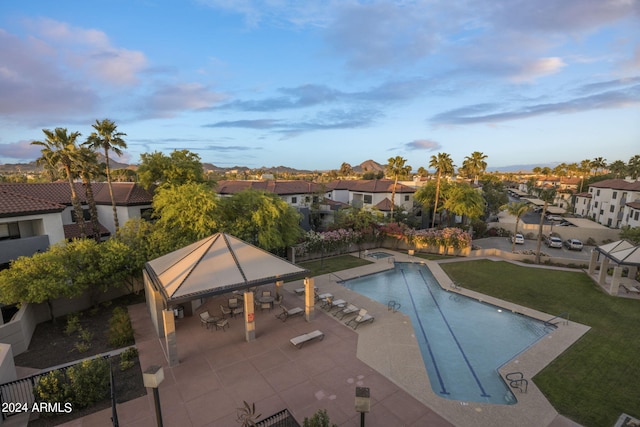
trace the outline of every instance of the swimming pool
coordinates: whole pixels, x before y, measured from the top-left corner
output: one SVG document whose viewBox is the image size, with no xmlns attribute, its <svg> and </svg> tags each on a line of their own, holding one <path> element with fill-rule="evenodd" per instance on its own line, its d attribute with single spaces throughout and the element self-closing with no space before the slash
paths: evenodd
<svg viewBox="0 0 640 427">
<path fill-rule="evenodd" d="M 463 401 L 499 404 L 514 404 L 517 400 L 498 372 L 498 368 L 536 342 L 553 329 L 548 324 L 519 314 L 454 293 L 444 291 L 424 264 L 396 263 L 395 268 L 387 271 L 343 282 L 343 286 L 386 305 L 391 301 L 400 305 L 399 310 L 411 318 L 433 391 L 443 398 Z"/>
<path fill-rule="evenodd" d="M 371 252 L 373 253 L 368 253 L 367 256 L 377 259 L 380 259 L 389 257 L 393 257 L 393 255 L 385 252 Z"/>
</svg>

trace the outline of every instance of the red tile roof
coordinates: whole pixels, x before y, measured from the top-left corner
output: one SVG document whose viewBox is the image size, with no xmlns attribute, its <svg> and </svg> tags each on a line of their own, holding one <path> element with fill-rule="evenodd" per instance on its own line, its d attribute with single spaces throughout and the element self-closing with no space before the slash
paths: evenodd
<svg viewBox="0 0 640 427">
<path fill-rule="evenodd" d="M 337 190 L 346 190 L 371 193 L 392 193 L 393 191 L 394 181 L 387 179 L 382 179 L 378 180 L 344 180 L 334 181 L 327 184 L 327 189 L 330 190 L 336 189 Z M 396 187 L 396 193 L 415 193 L 416 189 L 399 183 Z"/>
<path fill-rule="evenodd" d="M 636 191 L 640 191 L 640 181 L 636 181 L 630 182 L 623 179 L 609 179 L 590 184 L 590 187 L 599 188 L 607 188 L 619 190 Z"/>
<path fill-rule="evenodd" d="M 628 206 L 633 209 L 640 210 L 640 201 L 636 201 L 632 202 L 626 203 L 626 206 Z"/>
<path fill-rule="evenodd" d="M 376 208 L 381 211 L 386 211 L 390 212 L 391 211 L 392 203 L 388 198 L 386 198 L 374 206 Z"/>
<path fill-rule="evenodd" d="M 0 190 L 6 191 L 17 194 L 67 206 L 71 206 L 71 191 L 68 182 L 54 182 L 52 183 L 0 183 Z M 151 204 L 153 195 L 135 183 L 113 183 L 114 196 L 117 205 L 126 206 L 144 204 Z M 97 204 L 111 204 L 107 183 L 100 182 L 98 183 L 92 183 L 94 198 Z M 85 189 L 82 183 L 74 183 L 75 189 L 82 203 L 86 203 L 86 198 Z M 4 206 L 4 200 L 0 193 L 0 206 Z"/>
<path fill-rule="evenodd" d="M 253 181 L 229 180 L 218 181 L 217 192 L 224 195 L 234 194 L 249 189 L 258 190 L 273 193 L 279 195 L 306 194 L 325 192 L 325 188 L 323 185 L 308 181 L 294 180 L 279 181 L 277 180 Z"/>
<path fill-rule="evenodd" d="M 65 238 L 66 239 L 80 238 L 81 236 L 80 229 L 77 223 L 71 224 L 63 225 Z M 90 236 L 93 231 L 92 225 L 89 221 L 85 221 L 85 234 Z M 101 236 L 109 236 L 110 234 L 109 230 L 100 223 L 99 226 Z"/>
<path fill-rule="evenodd" d="M 29 215 L 60 212 L 66 209 L 64 205 L 46 200 L 11 192 L 0 187 L 0 217 L 9 217 Z"/>
</svg>

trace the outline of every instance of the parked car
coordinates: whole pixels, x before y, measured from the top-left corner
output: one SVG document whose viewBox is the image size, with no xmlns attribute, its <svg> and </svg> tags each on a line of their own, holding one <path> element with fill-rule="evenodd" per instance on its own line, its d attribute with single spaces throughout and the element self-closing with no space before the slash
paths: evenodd
<svg viewBox="0 0 640 427">
<path fill-rule="evenodd" d="M 550 221 L 561 221 L 564 219 L 560 216 L 556 215 L 549 215 L 545 218 Z"/>
<path fill-rule="evenodd" d="M 583 247 L 583 243 L 580 240 L 576 239 L 569 239 L 565 240 L 564 245 L 570 250 L 575 250 L 582 251 Z"/>
<path fill-rule="evenodd" d="M 558 237 L 553 236 L 546 238 L 545 244 L 550 248 L 562 248 L 563 244 L 562 239 Z"/>
<path fill-rule="evenodd" d="M 521 234 L 519 233 L 514 236 L 512 236 L 512 242 L 514 242 L 516 244 L 524 244 L 524 236 Z"/>
</svg>

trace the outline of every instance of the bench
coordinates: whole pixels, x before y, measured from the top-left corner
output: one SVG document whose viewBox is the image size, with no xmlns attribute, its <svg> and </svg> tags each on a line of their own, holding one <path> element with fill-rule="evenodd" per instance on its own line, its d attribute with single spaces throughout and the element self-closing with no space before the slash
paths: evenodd
<svg viewBox="0 0 640 427">
<path fill-rule="evenodd" d="M 627 284 L 623 283 L 622 282 L 620 286 L 628 293 L 630 292 L 633 293 L 640 294 L 640 288 L 628 283 Z"/>
<path fill-rule="evenodd" d="M 319 330 L 314 331 L 310 332 L 290 339 L 291 344 L 300 349 L 306 343 L 315 339 L 323 340 L 325 334 Z"/>
</svg>

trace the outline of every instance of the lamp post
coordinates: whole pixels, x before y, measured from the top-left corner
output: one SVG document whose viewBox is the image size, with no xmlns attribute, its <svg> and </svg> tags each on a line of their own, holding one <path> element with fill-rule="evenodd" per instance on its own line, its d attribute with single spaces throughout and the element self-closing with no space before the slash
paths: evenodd
<svg viewBox="0 0 640 427">
<path fill-rule="evenodd" d="M 160 384 L 164 379 L 164 375 L 163 368 L 159 366 L 151 365 L 143 374 L 143 378 L 144 386 L 153 389 L 156 417 L 158 427 L 163 427 L 163 424 L 161 411 L 158 388 Z"/>
<path fill-rule="evenodd" d="M 365 387 L 356 387 L 355 408 L 357 412 L 360 412 L 360 427 L 365 427 L 365 413 L 370 412 L 370 392 L 369 388 Z"/>
</svg>

